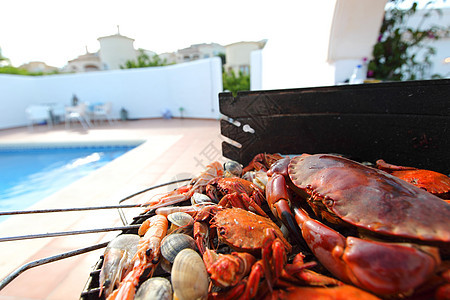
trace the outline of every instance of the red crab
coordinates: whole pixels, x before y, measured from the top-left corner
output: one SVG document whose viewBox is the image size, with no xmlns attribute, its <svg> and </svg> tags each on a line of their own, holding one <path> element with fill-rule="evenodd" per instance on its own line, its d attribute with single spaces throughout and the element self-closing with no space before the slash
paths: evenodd
<svg viewBox="0 0 450 300">
<path fill-rule="evenodd" d="M 261 153 L 256 155 L 250 163 L 243 169 L 243 173 L 254 170 L 258 171 L 260 170 L 267 171 L 273 163 L 284 157 L 279 154 L 271 154 Z"/>
<path fill-rule="evenodd" d="M 209 197 L 219 203 L 219 206 L 230 207 L 237 207 L 255 212 L 265 217 L 268 217 L 266 213 L 262 210 L 261 205 L 264 203 L 265 199 L 264 195 L 261 189 L 250 181 L 236 177 L 226 178 L 218 177 L 211 180 L 206 187 L 206 192 Z"/>
<path fill-rule="evenodd" d="M 322 154 L 304 155 L 291 159 L 283 159 L 274 164 L 267 174 L 271 177 L 266 188 L 266 196 L 270 207 L 274 214 L 284 220 L 287 226 L 292 226 L 292 214 L 290 210 L 290 199 L 287 186 L 305 199 L 316 215 L 332 223 L 355 226 L 367 235 L 376 235 L 380 240 L 389 236 L 391 240 L 397 238 L 449 248 L 450 242 L 450 205 L 433 195 L 402 180 L 381 171 L 338 156 Z M 440 264 L 439 250 L 434 247 L 425 247 L 369 242 L 355 238 L 345 238 L 334 230 L 310 218 L 301 210 L 296 210 L 296 218 L 302 230 L 301 234 L 319 261 L 341 280 L 352 283 L 380 295 L 406 294 L 427 280 Z M 424 264 L 418 269 L 412 269 L 402 263 L 402 259 L 408 260 L 411 264 Z M 377 258 L 377 264 L 367 264 L 367 253 Z"/>
<path fill-rule="evenodd" d="M 440 173 L 434 171 L 414 168 L 415 167 L 410 167 L 398 166 L 386 163 L 384 160 L 381 159 L 376 161 L 377 168 L 387 172 L 418 187 L 423 189 L 443 199 L 450 199 L 450 177 Z"/>
<path fill-rule="evenodd" d="M 211 228 L 217 228 L 217 234 L 219 241 L 228 245 L 235 251 L 248 253 L 249 255 L 240 254 L 226 255 L 213 255 L 207 248 L 203 255 L 204 260 L 212 279 L 218 286 L 225 287 L 236 285 L 244 276 L 249 276 L 244 287 L 237 285 L 235 289 L 243 289 L 241 297 L 248 300 L 256 295 L 261 277 L 265 278 L 270 288 L 279 276 L 286 263 L 288 253 L 292 251 L 292 246 L 284 237 L 278 226 L 270 219 L 240 208 L 223 208 L 219 206 L 208 206 L 198 213 L 196 222 L 204 222 L 210 218 Z M 203 245 L 202 236 L 197 234 L 196 239 L 197 244 Z M 255 257 L 261 257 L 260 261 L 255 259 Z"/>
</svg>

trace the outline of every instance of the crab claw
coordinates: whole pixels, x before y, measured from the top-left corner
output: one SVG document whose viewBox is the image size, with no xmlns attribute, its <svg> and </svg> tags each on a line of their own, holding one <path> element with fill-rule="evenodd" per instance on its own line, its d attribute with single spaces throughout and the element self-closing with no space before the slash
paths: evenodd
<svg viewBox="0 0 450 300">
<path fill-rule="evenodd" d="M 207 248 L 209 244 L 209 228 L 207 224 L 203 222 L 198 221 L 194 223 L 193 228 L 194 234 L 193 232 L 195 242 L 200 253 L 203 255 L 207 249 Z"/>
<path fill-rule="evenodd" d="M 256 258 L 251 254 L 244 252 L 241 253 L 237 252 L 233 252 L 230 254 L 218 254 L 214 251 L 207 248 L 203 255 L 203 259 L 212 280 L 220 287 L 227 287 L 236 286 L 244 277 L 250 273 L 252 265 L 256 262 Z"/>
<path fill-rule="evenodd" d="M 301 229 L 304 238 L 311 250 L 322 264 L 333 274 L 342 281 L 355 284 L 355 285 L 379 295 L 388 295 L 407 294 L 426 281 L 435 271 L 440 263 L 438 248 L 405 244 L 391 244 L 360 239 L 355 237 L 345 237 L 316 220 L 310 218 L 302 209 L 294 208 L 295 217 Z"/>
<path fill-rule="evenodd" d="M 286 186 L 286 182 L 284 177 L 280 174 L 276 173 L 271 176 L 266 187 L 266 198 L 270 208 L 274 216 L 281 220 L 291 233 L 296 242 L 306 247 L 305 242 L 301 239 L 302 234 L 299 228 L 291 211 L 290 204 L 290 198 Z"/>
</svg>

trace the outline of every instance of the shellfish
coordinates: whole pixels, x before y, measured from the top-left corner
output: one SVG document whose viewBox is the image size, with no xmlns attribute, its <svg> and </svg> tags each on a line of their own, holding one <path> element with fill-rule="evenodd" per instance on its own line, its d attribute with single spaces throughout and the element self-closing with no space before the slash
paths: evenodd
<svg viewBox="0 0 450 300">
<path fill-rule="evenodd" d="M 184 249 L 188 248 L 192 249 L 196 249 L 195 240 L 190 236 L 185 234 L 179 233 L 174 233 L 169 235 L 164 238 L 161 244 L 161 252 L 162 256 L 170 262 L 173 263 L 177 255 Z"/>
<path fill-rule="evenodd" d="M 154 277 L 145 281 L 140 287 L 137 291 L 134 299 L 137 300 L 153 299 L 156 300 L 172 300 L 172 287 L 169 280 L 165 278 L 161 277 Z"/>
<path fill-rule="evenodd" d="M 167 218 L 171 223 L 171 226 L 169 230 L 169 233 L 187 233 L 192 230 L 192 227 L 194 223 L 194 220 L 192 216 L 187 213 L 183 212 L 175 212 L 168 215 Z"/>
<path fill-rule="evenodd" d="M 104 290 L 106 298 L 113 290 L 116 285 L 117 287 L 124 274 L 132 268 L 131 261 L 137 250 L 138 243 L 140 239 L 138 235 L 130 234 L 123 234 L 118 236 L 109 243 L 104 252 L 104 261 L 100 272 L 100 276 L 99 280 L 100 284 L 100 296 Z"/>
<path fill-rule="evenodd" d="M 201 256 L 195 251 L 191 249 L 183 249 L 176 257 L 172 267 L 171 279 L 174 293 L 174 298 L 177 298 L 181 300 L 188 299 L 206 299 L 208 295 L 209 280 L 206 268 Z"/>
</svg>

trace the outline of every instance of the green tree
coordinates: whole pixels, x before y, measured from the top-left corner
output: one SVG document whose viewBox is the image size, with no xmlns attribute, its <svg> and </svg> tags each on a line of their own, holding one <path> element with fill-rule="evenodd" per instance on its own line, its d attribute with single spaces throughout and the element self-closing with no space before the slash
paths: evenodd
<svg viewBox="0 0 450 300">
<path fill-rule="evenodd" d="M 226 63 L 226 54 L 224 53 L 217 53 L 219 54 L 215 55 L 221 59 L 222 69 L 223 71 L 223 68 Z"/>
<path fill-rule="evenodd" d="M 374 78 L 387 81 L 398 80 L 413 80 L 439 77 L 439 74 L 428 75 L 430 69 L 432 65 L 431 58 L 436 52 L 435 48 L 429 44 L 449 34 L 448 28 L 437 26 L 432 26 L 428 28 L 422 28 L 426 19 L 430 17 L 432 13 L 443 14 L 439 9 L 428 9 L 416 29 L 408 25 L 408 19 L 416 13 L 418 4 L 415 0 L 409 9 L 405 9 L 400 7 L 404 0 L 391 0 L 388 4 L 392 7 L 387 9 L 380 30 L 378 41 L 374 46 L 373 51 L 373 59 L 369 62 L 368 69 L 368 77 Z M 436 0 L 432 0 L 427 3 L 425 9 L 431 6 Z"/>
<path fill-rule="evenodd" d="M 158 55 L 151 56 L 151 58 L 148 54 L 147 55 L 143 49 L 139 49 L 139 54 L 136 61 L 134 60 L 127 60 L 124 66 L 120 66 L 121 69 L 140 68 L 149 67 L 164 66 L 168 65 L 168 64 L 166 59 L 162 60 Z"/>
<path fill-rule="evenodd" d="M 37 76 L 53 74 L 58 74 L 59 72 L 58 71 L 54 71 L 50 73 L 36 72 L 29 72 L 28 70 L 11 66 L 10 63 L 9 59 L 3 56 L 0 47 L 0 74 L 11 74 L 18 75 L 33 76 Z M 1 62 L 6 60 L 7 64 L 2 66 Z"/>
<path fill-rule="evenodd" d="M 232 70 L 228 72 L 223 71 L 222 75 L 223 81 L 223 89 L 232 92 L 233 96 L 236 96 L 237 92 L 240 91 L 250 90 L 250 74 L 245 74 L 241 70 L 237 76 L 233 70 Z"/>
</svg>

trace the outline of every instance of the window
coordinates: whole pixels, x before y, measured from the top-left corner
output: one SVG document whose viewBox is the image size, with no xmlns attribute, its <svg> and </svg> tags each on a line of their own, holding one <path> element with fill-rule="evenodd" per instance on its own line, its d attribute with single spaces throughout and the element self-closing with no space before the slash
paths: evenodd
<svg viewBox="0 0 450 300">
<path fill-rule="evenodd" d="M 244 74 L 249 74 L 249 66 L 247 65 L 240 65 L 239 67 L 239 71 L 243 73 Z"/>
<path fill-rule="evenodd" d="M 85 65 L 84 70 L 87 71 L 97 71 L 99 70 L 98 66 L 94 65 Z"/>
</svg>

